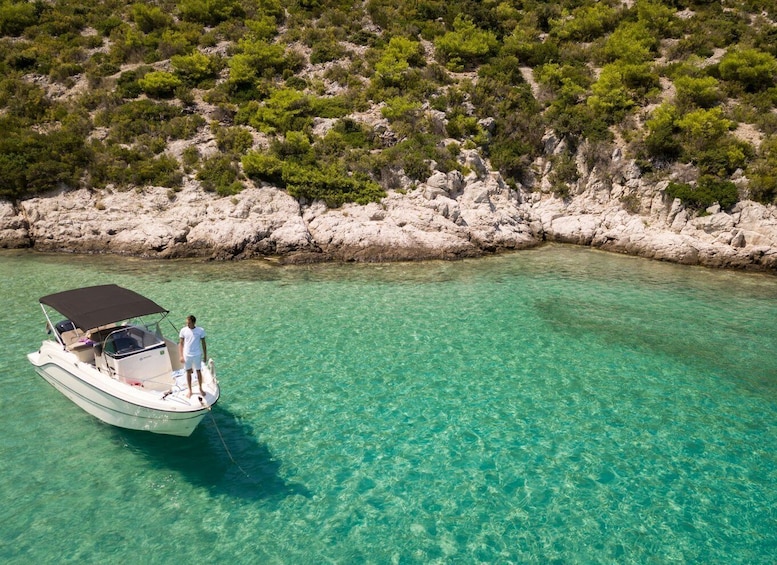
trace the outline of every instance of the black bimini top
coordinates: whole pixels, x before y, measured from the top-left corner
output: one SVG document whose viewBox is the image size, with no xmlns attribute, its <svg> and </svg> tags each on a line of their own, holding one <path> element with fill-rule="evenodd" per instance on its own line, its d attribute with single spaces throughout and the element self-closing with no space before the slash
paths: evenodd
<svg viewBox="0 0 777 565">
<path fill-rule="evenodd" d="M 40 303 L 50 306 L 73 322 L 76 326 L 84 330 L 88 330 L 116 322 L 151 314 L 168 313 L 166 309 L 137 293 L 114 284 L 81 288 L 52 294 L 40 298 Z"/>
</svg>

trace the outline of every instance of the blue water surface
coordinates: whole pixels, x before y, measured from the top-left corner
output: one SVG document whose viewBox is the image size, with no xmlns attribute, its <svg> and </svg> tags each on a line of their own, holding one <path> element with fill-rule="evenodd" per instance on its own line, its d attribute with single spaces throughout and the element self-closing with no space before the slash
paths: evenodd
<svg viewBox="0 0 777 565">
<path fill-rule="evenodd" d="M 0 561 L 7 563 L 641 563 L 775 563 L 777 549 L 777 277 L 693 268 L 561 246 L 548 247 L 480 260 L 404 264 L 279 266 L 267 261 L 227 263 L 45 255 L 12 251 L 0 252 L 0 365 L 3 432 L 0 436 Z M 169 308 L 176 327 L 192 312 L 206 329 L 222 390 L 222 400 L 190 438 L 174 438 L 112 428 L 87 415 L 35 374 L 25 357 L 45 336 L 38 297 L 58 290 L 111 282 L 134 289 Z"/>
</svg>

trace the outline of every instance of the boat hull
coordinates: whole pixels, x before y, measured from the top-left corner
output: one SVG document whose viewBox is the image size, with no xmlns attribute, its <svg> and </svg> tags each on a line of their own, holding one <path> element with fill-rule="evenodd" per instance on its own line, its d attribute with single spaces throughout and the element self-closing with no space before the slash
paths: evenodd
<svg viewBox="0 0 777 565">
<path fill-rule="evenodd" d="M 108 424 L 123 428 L 179 436 L 189 436 L 218 399 L 218 384 L 212 383 L 210 387 L 211 394 L 205 396 L 205 402 L 190 401 L 182 397 L 152 398 L 146 393 L 102 375 L 69 357 L 74 357 L 66 352 L 52 355 L 41 351 L 27 355 L 37 373 L 65 396 L 89 414 Z"/>
</svg>

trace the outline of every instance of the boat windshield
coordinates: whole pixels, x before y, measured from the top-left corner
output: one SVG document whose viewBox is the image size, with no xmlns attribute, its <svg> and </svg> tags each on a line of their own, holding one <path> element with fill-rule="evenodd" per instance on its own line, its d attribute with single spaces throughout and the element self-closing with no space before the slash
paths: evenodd
<svg viewBox="0 0 777 565">
<path fill-rule="evenodd" d="M 105 339 L 103 351 L 112 357 L 122 356 L 133 353 L 160 346 L 164 344 L 164 340 L 158 335 L 136 326 L 132 326 L 119 329 L 113 332 Z"/>
</svg>

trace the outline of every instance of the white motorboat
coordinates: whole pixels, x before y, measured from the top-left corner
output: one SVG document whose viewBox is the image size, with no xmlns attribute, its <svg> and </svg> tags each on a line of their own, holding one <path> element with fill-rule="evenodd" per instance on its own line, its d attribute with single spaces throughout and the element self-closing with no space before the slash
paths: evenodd
<svg viewBox="0 0 777 565">
<path fill-rule="evenodd" d="M 28 358 L 39 374 L 64 395 L 90 414 L 109 424 L 124 428 L 188 437 L 219 398 L 220 391 L 212 358 L 202 366 L 203 387 L 198 386 L 196 370 L 192 376 L 192 394 L 190 398 L 184 369 L 179 357 L 177 342 L 164 337 L 160 325 L 169 312 L 149 299 L 133 291 L 112 284 L 75 289 L 41 297 L 40 302 L 51 338 L 43 341 L 38 351 L 28 354 Z M 66 319 L 52 324 L 52 310 Z"/>
</svg>

